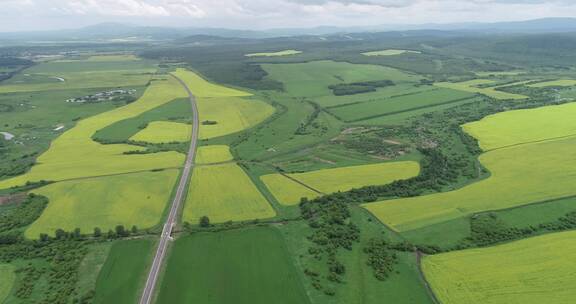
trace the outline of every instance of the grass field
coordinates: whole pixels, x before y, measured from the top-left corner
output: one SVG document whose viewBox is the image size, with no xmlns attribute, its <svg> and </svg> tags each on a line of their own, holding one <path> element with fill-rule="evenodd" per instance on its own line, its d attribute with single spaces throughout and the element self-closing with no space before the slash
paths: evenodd
<svg viewBox="0 0 576 304">
<path fill-rule="evenodd" d="M 165 276 L 162 282 L 157 303 L 192 303 L 215 304 L 229 303 L 242 304 L 265 303 L 292 304 L 304 304 L 309 302 L 281 235 L 273 228 L 254 228 L 239 230 L 216 233 L 203 233 L 182 237 L 175 242 L 173 250 L 168 260 Z"/>
<path fill-rule="evenodd" d="M 88 252 L 84 257 L 78 268 L 78 274 L 79 272 L 78 280 L 76 284 L 76 292 L 81 295 L 85 295 L 91 291 L 95 290 L 99 274 L 105 263 L 109 255 L 113 242 L 102 242 L 94 244 L 88 246 Z"/>
<path fill-rule="evenodd" d="M 571 303 L 576 297 L 576 283 L 573 278 L 576 271 L 576 232 L 571 231 L 536 237 L 488 248 L 465 250 L 425 257 L 423 261 L 423 269 L 430 284 L 437 296 L 443 304 L 503 304 L 514 303 L 537 304 L 541 303 L 554 304 Z"/>
<path fill-rule="evenodd" d="M 475 72 L 476 75 L 480 77 L 490 77 L 495 76 L 493 77 L 506 76 L 514 76 L 526 73 L 527 72 L 521 71 L 483 71 L 479 72 Z"/>
<path fill-rule="evenodd" d="M 427 91 L 420 93 L 390 98 L 390 99 L 371 102 L 366 102 L 348 105 L 329 109 L 331 113 L 346 121 L 356 121 L 372 117 L 381 116 L 404 112 L 421 108 L 431 107 L 443 104 L 454 103 L 465 99 L 474 98 L 473 94 L 466 92 L 448 89 L 439 89 Z"/>
<path fill-rule="evenodd" d="M 42 63 L 27 69 L 10 79 L 3 82 L 0 86 L 0 93 L 76 89 L 85 88 L 107 88 L 131 86 L 141 86 L 146 84 L 152 77 L 152 75 L 156 70 L 154 63 L 146 60 L 128 60 L 124 61 L 114 60 L 109 61 L 103 60 L 98 61 L 90 60 L 76 60 L 72 61 L 58 61 Z"/>
<path fill-rule="evenodd" d="M 48 197 L 50 201 L 47 207 L 40 217 L 25 231 L 25 236 L 29 238 L 38 238 L 40 233 L 48 233 L 53 235 L 54 231 L 59 228 L 69 231 L 80 228 L 82 233 L 92 233 L 94 228 L 98 227 L 105 231 L 109 229 L 114 229 L 116 225 L 124 225 L 128 230 L 134 225 L 140 228 L 148 228 L 158 224 L 178 175 L 178 170 L 167 170 L 159 172 L 146 172 L 96 178 L 83 179 L 56 183 L 34 190 L 35 193 Z"/>
<path fill-rule="evenodd" d="M 93 303 L 98 304 L 114 304 L 137 303 L 140 296 L 140 291 L 144 283 L 147 272 L 148 265 L 151 259 L 154 241 L 149 239 L 130 240 L 118 241 L 113 244 L 107 259 L 98 276 Z"/>
<path fill-rule="evenodd" d="M 393 86 L 390 86 L 379 88 L 374 92 L 360 93 L 362 94 L 346 95 L 336 96 L 332 94 L 327 95 L 316 98 L 313 101 L 324 107 L 330 108 L 349 104 L 364 103 L 370 103 L 374 104 L 379 103 L 384 103 L 393 98 L 413 94 L 428 92 L 437 89 L 436 87 L 428 86 L 418 86 L 414 83 L 409 82 L 405 83 L 400 83 Z"/>
<path fill-rule="evenodd" d="M 195 96 L 200 98 L 221 97 L 235 97 L 250 96 L 253 94 L 235 89 L 226 87 L 221 85 L 212 83 L 206 80 L 199 75 L 191 71 L 183 69 L 178 69 L 172 74 L 184 81 L 189 88 Z"/>
<path fill-rule="evenodd" d="M 140 147 L 122 144 L 102 145 L 92 140 L 91 136 L 97 131 L 119 121 L 137 116 L 156 107 L 180 97 L 185 97 L 186 93 L 177 81 L 171 78 L 167 78 L 163 80 L 154 81 L 141 98 L 125 106 L 79 121 L 75 127 L 65 132 L 52 142 L 50 148 L 37 158 L 37 164 L 30 171 L 25 174 L 0 182 L 0 189 L 21 185 L 29 181 L 51 180 L 56 181 L 82 177 L 98 176 L 180 166 L 184 159 L 184 155 L 176 152 L 166 152 L 136 155 L 125 155 L 124 152 L 143 149 Z"/>
<path fill-rule="evenodd" d="M 215 124 L 200 124 L 199 139 L 206 139 L 223 136 L 241 131 L 249 128 L 261 122 L 274 113 L 275 108 L 266 103 L 259 100 L 235 97 L 227 97 L 223 98 L 199 98 L 197 102 L 200 120 L 216 122 Z"/>
<path fill-rule="evenodd" d="M 386 49 L 388 50 L 384 50 L 367 52 L 362 53 L 362 55 L 369 56 L 390 56 L 399 55 L 407 53 L 419 54 L 422 52 L 418 51 L 411 50 L 391 49 Z"/>
<path fill-rule="evenodd" d="M 371 185 L 384 185 L 396 180 L 406 179 L 418 175 L 419 171 L 419 163 L 411 161 L 404 161 L 400 162 L 393 162 L 365 165 L 326 169 L 302 173 L 286 174 L 291 178 L 313 189 L 326 194 L 341 191 L 345 191 L 355 188 Z M 261 179 L 281 204 L 292 205 L 298 203 L 301 197 L 313 198 L 319 194 L 280 174 L 263 175 Z"/>
<path fill-rule="evenodd" d="M 209 164 L 214 163 L 225 162 L 233 160 L 233 156 L 230 152 L 229 146 L 223 145 L 211 145 L 209 146 L 202 146 L 197 149 L 195 163 L 198 164 Z"/>
<path fill-rule="evenodd" d="M 188 124 L 173 122 L 161 121 L 150 122 L 147 127 L 134 135 L 129 139 L 136 141 L 140 141 L 152 143 L 186 142 L 190 140 L 192 130 L 192 126 Z"/>
<path fill-rule="evenodd" d="M 183 212 L 183 220 L 194 224 L 198 223 L 200 217 L 207 216 L 210 218 L 211 222 L 218 223 L 229 221 L 239 221 L 268 218 L 274 217 L 276 213 L 265 198 L 259 191 L 246 174 L 238 165 L 231 163 L 229 164 L 223 164 L 207 166 L 201 166 L 194 169 L 188 195 L 186 201 Z"/>
<path fill-rule="evenodd" d="M 477 86 L 482 85 L 490 84 L 494 82 L 493 80 L 481 79 L 476 79 L 474 80 L 454 83 L 450 82 L 439 82 L 434 84 L 435 86 L 468 92 L 477 93 L 485 95 L 493 98 L 502 100 L 511 99 L 517 100 L 522 99 L 528 98 L 528 96 L 517 94 L 509 93 L 501 91 L 496 90 L 499 86 L 493 87 L 488 87 L 482 88 Z"/>
<path fill-rule="evenodd" d="M 538 88 L 551 87 L 565 87 L 576 86 L 576 80 L 570 79 L 561 79 L 563 80 L 548 81 L 536 83 L 528 85 L 528 87 Z"/>
<path fill-rule="evenodd" d="M 244 55 L 247 57 L 274 57 L 283 56 L 294 55 L 302 53 L 301 51 L 293 50 L 282 50 L 284 51 L 270 52 L 252 53 Z"/>
<path fill-rule="evenodd" d="M 3 303 L 10 293 L 14 283 L 16 279 L 16 275 L 14 271 L 14 266 L 7 264 L 0 264 L 0 302 Z"/>
<path fill-rule="evenodd" d="M 479 121 L 474 122 L 463 125 L 463 129 L 468 133 L 478 139 L 480 147 L 485 151 L 518 144 L 576 135 L 576 123 L 574 123 L 574 118 L 576 114 L 576 103 L 568 103 L 563 105 L 542 107 L 541 108 L 509 111 L 488 116 Z"/>
</svg>

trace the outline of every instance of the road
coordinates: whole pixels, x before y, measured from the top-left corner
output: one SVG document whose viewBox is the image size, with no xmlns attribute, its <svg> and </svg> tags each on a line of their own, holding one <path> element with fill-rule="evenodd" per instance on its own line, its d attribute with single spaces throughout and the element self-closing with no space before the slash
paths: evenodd
<svg viewBox="0 0 576 304">
<path fill-rule="evenodd" d="M 154 291 L 162 264 L 165 258 L 167 248 L 170 240 L 173 227 L 177 222 L 177 215 L 183 200 L 194 163 L 198 136 L 199 122 L 197 106 L 194 96 L 186 84 L 176 76 L 171 75 L 181 83 L 188 93 L 192 109 L 193 121 L 193 125 L 189 149 L 185 163 L 174 198 L 171 205 L 169 214 L 164 225 L 156 253 L 139 303 L 142 304 L 151 304 L 154 295 Z"/>
</svg>

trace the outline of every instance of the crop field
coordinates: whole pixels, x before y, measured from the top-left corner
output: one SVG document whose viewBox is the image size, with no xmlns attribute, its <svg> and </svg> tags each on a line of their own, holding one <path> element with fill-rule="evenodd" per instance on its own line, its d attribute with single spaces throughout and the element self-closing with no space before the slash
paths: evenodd
<svg viewBox="0 0 576 304">
<path fill-rule="evenodd" d="M 215 304 L 228 303 L 247 304 L 259 303 L 304 304 L 309 302 L 290 255 L 287 251 L 281 235 L 273 228 L 254 228 L 217 233 L 202 233 L 182 237 L 175 242 L 173 252 L 168 261 L 165 277 L 162 282 L 157 303 L 196 303 Z"/>
<path fill-rule="evenodd" d="M 293 96 L 307 97 L 312 99 L 328 95 L 334 96 L 328 87 L 335 84 L 377 80 L 391 80 L 397 83 L 418 82 L 421 77 L 403 72 L 396 69 L 373 65 L 353 64 L 341 62 L 327 61 L 314 61 L 314 62 L 290 64 L 268 64 L 262 65 L 271 78 L 284 83 L 286 91 Z M 364 94 L 358 94 L 359 97 Z"/>
<path fill-rule="evenodd" d="M 562 105 L 532 109 L 509 111 L 488 116 L 479 121 L 468 123 L 463 125 L 463 129 L 468 133 L 478 139 L 480 147 L 486 151 L 509 146 L 525 143 L 534 142 L 576 135 L 576 123 L 574 123 L 574 118 L 576 114 L 576 103 L 567 103 Z"/>
<path fill-rule="evenodd" d="M 153 250 L 154 241 L 150 239 L 138 239 L 132 240 L 119 241 L 113 244 L 107 259 L 98 276 L 93 303 L 104 304 L 112 304 L 137 303 L 140 296 L 140 292 L 147 273 L 148 266 Z"/>
<path fill-rule="evenodd" d="M 161 216 L 170 197 L 170 194 L 178 174 L 178 170 L 167 170 L 159 172 L 147 172 L 95 178 L 82 179 L 55 183 L 33 191 L 36 193 L 48 197 L 50 202 L 38 220 L 33 223 L 26 231 L 25 235 L 29 238 L 38 238 L 40 233 L 48 233 L 52 235 L 56 229 L 63 229 L 68 232 L 80 227 L 82 233 L 92 233 L 94 228 L 98 227 L 105 231 L 113 229 L 118 225 L 123 225 L 128 229 L 134 225 L 140 228 L 149 228 L 159 223 Z"/>
<path fill-rule="evenodd" d="M 552 304 L 571 303 L 576 296 L 576 282 L 572 279 L 576 268 L 576 232 L 571 231 L 545 235 L 487 248 L 464 250 L 425 257 L 423 261 L 423 269 L 430 284 L 437 296 L 443 304 L 458 304 L 462 303 L 477 304 L 493 304 L 524 303 L 528 304 L 547 303 Z"/>
<path fill-rule="evenodd" d="M 275 112 L 275 108 L 268 104 L 259 100 L 234 97 L 226 97 L 222 98 L 199 98 L 197 101 L 199 114 L 202 122 L 216 122 L 214 123 L 201 123 L 199 133 L 199 139 L 206 139 L 218 137 L 238 132 L 249 128 L 263 121 Z"/>
<path fill-rule="evenodd" d="M 417 109 L 437 106 L 437 105 L 453 103 L 461 101 L 465 99 L 471 99 L 475 95 L 465 92 L 448 89 L 439 89 L 437 90 L 432 90 L 419 93 L 395 97 L 385 100 L 358 103 L 329 109 L 330 112 L 346 121 L 357 121 L 372 117 L 381 116 L 411 111 Z"/>
<path fill-rule="evenodd" d="M 184 81 L 196 97 L 202 98 L 225 97 L 236 97 L 251 96 L 252 94 L 247 92 L 231 88 L 226 87 L 221 85 L 212 83 L 206 80 L 199 75 L 191 71 L 183 69 L 178 69 L 172 74 Z"/>
<path fill-rule="evenodd" d="M 521 71 L 482 71 L 478 72 L 475 72 L 476 75 L 480 77 L 493 77 L 510 76 L 514 76 L 526 73 L 527 72 Z"/>
<path fill-rule="evenodd" d="M 269 218 L 273 217 L 277 214 L 266 199 L 255 186 L 247 175 L 238 165 L 232 163 L 228 164 L 222 164 L 196 167 L 193 173 L 185 206 L 183 212 L 183 220 L 191 223 L 196 224 L 202 216 L 208 216 L 211 222 L 218 223 L 229 221 L 240 221 Z"/>
<path fill-rule="evenodd" d="M 382 185 L 390 183 L 396 180 L 405 179 L 419 175 L 419 163 L 411 161 L 401 161 L 357 166 L 353 166 L 320 170 L 302 173 L 287 174 L 290 178 L 277 174 L 263 175 L 261 179 L 280 203 L 287 205 L 297 204 L 302 197 L 312 198 L 318 196 L 318 192 L 327 194 L 339 191 L 346 191 L 355 188 L 371 185 Z"/>
<path fill-rule="evenodd" d="M 140 99 L 125 106 L 79 121 L 75 127 L 65 132 L 52 142 L 50 148 L 44 153 L 38 157 L 38 164 L 25 174 L 9 179 L 0 182 L 0 189 L 22 185 L 28 182 L 36 182 L 42 180 L 58 181 L 82 177 L 99 176 L 156 169 L 179 167 L 184 160 L 184 155 L 176 152 L 165 152 L 149 154 L 127 155 L 122 153 L 129 151 L 142 150 L 142 147 L 123 144 L 103 145 L 92 140 L 91 136 L 97 131 L 116 122 L 139 115 L 156 107 L 186 95 L 184 90 L 177 81 L 171 78 L 167 78 L 163 80 L 154 81 Z"/>
<path fill-rule="evenodd" d="M 270 57 L 285 56 L 294 55 L 302 53 L 301 51 L 293 50 L 282 50 L 284 51 L 270 52 L 252 53 L 244 55 L 247 57 Z"/>
<path fill-rule="evenodd" d="M 418 51 L 410 50 L 392 49 L 388 49 L 386 50 L 374 51 L 366 52 L 362 53 L 362 55 L 369 56 L 390 56 L 399 55 L 407 53 L 419 54 L 422 52 Z"/>
<path fill-rule="evenodd" d="M 189 141 L 192 130 L 192 126 L 188 124 L 174 122 L 160 121 L 150 122 L 147 127 L 130 138 L 132 140 L 153 143 L 185 142 Z"/>
<path fill-rule="evenodd" d="M 3 82 L 0 86 L 0 93 L 37 91 L 58 90 L 88 88 L 103 88 L 133 86 L 141 86 L 146 84 L 151 78 L 156 69 L 153 63 L 145 60 L 133 61 L 101 61 L 79 60 L 78 61 L 54 62 L 49 62 L 43 63 L 25 70 L 9 80 Z"/>
<path fill-rule="evenodd" d="M 330 93 L 329 95 L 322 96 L 314 99 L 315 102 L 324 107 L 328 108 L 360 103 L 375 103 L 386 102 L 390 99 L 407 95 L 423 93 L 436 89 L 435 87 L 427 86 L 420 86 L 415 83 L 409 82 L 404 83 L 399 83 L 393 86 L 390 86 L 379 88 L 374 92 L 370 92 L 359 94 L 337 96 Z"/>
<path fill-rule="evenodd" d="M 202 146 L 197 149 L 195 163 L 198 164 L 209 164 L 216 163 L 225 162 L 233 160 L 233 156 L 230 152 L 229 146 L 225 145 L 211 145 L 209 146 Z"/>
<path fill-rule="evenodd" d="M 481 79 L 477 79 L 473 80 L 455 83 L 449 82 L 439 82 L 434 84 L 435 86 L 468 92 L 477 93 L 481 94 L 497 99 L 503 100 L 510 99 L 516 100 L 525 99 L 529 97 L 523 95 L 517 94 L 509 93 L 502 91 L 496 90 L 499 86 L 491 87 L 478 87 L 479 85 L 483 85 L 490 84 L 494 82 L 493 80 Z"/>
<path fill-rule="evenodd" d="M 548 81 L 531 84 L 528 85 L 528 87 L 536 88 L 553 87 L 567 87 L 576 86 L 576 80 L 570 79 L 561 79 L 563 80 Z"/>
<path fill-rule="evenodd" d="M 557 139 L 559 134 L 567 134 L 567 127 L 573 124 L 571 120 L 563 117 L 562 111 L 568 112 L 574 107 L 567 105 L 543 107 L 538 109 L 507 112 L 494 115 L 471 126 L 483 147 L 497 147 L 511 143 L 517 143 L 515 145 L 486 152 L 479 157 L 480 162 L 491 172 L 491 177 L 453 191 L 417 197 L 370 203 L 365 206 L 385 223 L 400 231 L 410 230 L 460 217 L 477 212 L 501 209 L 570 196 L 576 193 L 571 185 L 575 180 L 575 176 L 566 168 L 576 164 L 576 154 L 571 147 L 576 143 L 576 137 L 572 136 Z M 484 133 L 479 133 L 478 128 L 484 128 L 489 139 L 489 144 L 483 139 Z M 545 141 L 545 134 L 538 131 L 540 129 L 547 130 L 548 138 L 556 140 Z M 525 136 L 527 131 L 534 130 L 534 135 Z M 495 129 L 500 128 L 495 138 Z M 564 122 L 556 123 L 550 119 Z M 515 122 L 521 126 L 512 126 Z M 527 127 L 519 131 L 522 125 Z M 525 139 L 529 142 L 521 144 Z M 511 125 L 509 119 L 514 120 Z M 502 124 L 508 127 L 503 128 Z"/>
<path fill-rule="evenodd" d="M 4 301 L 10 293 L 15 280 L 16 280 L 16 275 L 14 271 L 15 270 L 13 266 L 9 264 L 0 264 L 0 302 L 4 302 Z"/>
</svg>

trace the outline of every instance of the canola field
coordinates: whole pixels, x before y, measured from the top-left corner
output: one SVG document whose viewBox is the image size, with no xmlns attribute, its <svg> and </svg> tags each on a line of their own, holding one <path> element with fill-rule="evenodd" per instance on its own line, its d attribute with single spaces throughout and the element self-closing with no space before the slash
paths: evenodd
<svg viewBox="0 0 576 304">
<path fill-rule="evenodd" d="M 146 128 L 140 131 L 130 138 L 130 140 L 154 143 L 186 142 L 190 140 L 192 130 L 192 126 L 188 124 L 174 122 L 160 121 L 155 121 L 148 124 Z"/>
<path fill-rule="evenodd" d="M 56 229 L 63 229 L 69 232 L 79 227 L 82 233 L 92 233 L 95 227 L 100 228 L 104 233 L 110 229 L 114 230 L 117 225 L 122 225 L 128 230 L 134 225 L 140 228 L 151 228 L 159 223 L 167 201 L 178 176 L 178 170 L 173 169 L 156 172 L 135 173 L 95 178 L 89 178 L 55 183 L 32 191 L 49 199 L 49 203 L 43 213 L 25 232 L 25 237 L 33 239 L 38 238 L 41 233 L 47 233 L 53 236 Z"/>
<path fill-rule="evenodd" d="M 453 191 L 403 199 L 398 199 L 365 204 L 364 206 L 386 224 L 399 231 L 406 231 L 458 218 L 478 212 L 502 209 L 575 195 L 576 191 L 573 185 L 576 181 L 576 175 L 569 168 L 576 166 L 576 151 L 573 147 L 576 143 L 576 136 L 571 136 L 547 141 L 528 142 L 486 152 L 479 157 L 479 161 L 492 173 L 488 178 Z M 508 121 L 499 117 L 509 117 L 518 118 L 524 124 L 533 124 L 528 130 L 548 129 L 547 135 L 553 139 L 560 134 L 565 134 L 568 126 L 574 125 L 574 121 L 561 116 L 565 123 L 550 123 L 550 117 L 554 117 L 558 110 L 565 110 L 571 105 L 543 107 L 536 109 L 501 113 L 488 118 L 488 122 L 501 122 L 507 125 Z M 489 147 L 510 143 L 520 143 L 524 140 L 531 140 L 543 134 L 538 132 L 528 136 L 515 127 L 505 128 L 496 123 L 485 124 L 481 121 L 471 129 L 483 126 L 488 132 L 489 144 L 483 139 L 484 133 L 477 134 L 479 142 Z M 488 130 L 497 130 L 500 134 L 495 141 Z"/>
<path fill-rule="evenodd" d="M 284 51 L 270 52 L 265 52 L 255 53 L 245 54 L 246 57 L 272 57 L 285 56 L 294 55 L 302 53 L 301 51 L 295 50 L 282 50 Z"/>
<path fill-rule="evenodd" d="M 261 176 L 261 179 L 279 202 L 286 205 L 292 205 L 298 203 L 301 197 L 312 198 L 318 196 L 322 193 L 327 194 L 339 191 L 345 191 L 370 185 L 382 185 L 390 183 L 396 180 L 400 180 L 413 177 L 419 175 L 419 163 L 412 161 L 400 161 L 366 165 L 344 167 L 318 170 L 302 173 L 287 174 L 288 178 L 280 174 L 272 174 Z"/>
<path fill-rule="evenodd" d="M 571 231 L 545 235 L 487 248 L 471 249 L 446 253 L 425 257 L 422 262 L 422 267 L 426 277 L 436 295 L 443 304 L 508 304 L 512 303 L 535 304 L 557 304 L 572 303 L 576 297 L 576 282 L 573 277 L 576 272 L 576 232 Z"/>
<path fill-rule="evenodd" d="M 499 86 L 491 87 L 477 87 L 480 85 L 485 85 L 490 84 L 495 82 L 493 80 L 483 79 L 476 79 L 474 80 L 454 83 L 450 82 L 439 82 L 434 84 L 435 86 L 468 92 L 477 93 L 485 95 L 496 99 L 503 100 L 510 99 L 517 100 L 524 99 L 528 98 L 528 96 L 517 94 L 510 93 L 502 91 L 496 90 Z"/>
<path fill-rule="evenodd" d="M 560 80 L 548 81 L 536 83 L 528 85 L 528 87 L 536 88 L 555 87 L 565 87 L 576 86 L 576 80 L 572 79 L 562 79 Z"/>
<path fill-rule="evenodd" d="M 130 151 L 142 150 L 142 147 L 123 144 L 117 144 L 103 145 L 92 140 L 91 136 L 97 131 L 119 121 L 136 116 L 178 98 L 187 96 L 186 92 L 178 82 L 170 77 L 165 77 L 152 82 L 140 99 L 125 106 L 87 118 L 78 122 L 75 127 L 65 132 L 53 141 L 49 149 L 38 157 L 37 162 L 27 173 L 10 179 L 0 181 L 0 189 L 23 185 L 28 182 L 37 182 L 42 180 L 59 181 L 83 177 L 91 177 L 165 168 L 173 168 L 181 166 L 184 160 L 184 155 L 174 151 L 149 154 L 127 155 L 122 153 Z"/>
<path fill-rule="evenodd" d="M 240 221 L 275 217 L 276 213 L 269 203 L 252 182 L 243 170 L 237 164 L 231 163 L 206 166 L 199 166 L 194 169 L 186 201 L 183 212 L 183 221 L 187 221 L 196 225 L 202 216 L 208 216 L 211 222 L 218 223 L 230 221 Z"/>
<path fill-rule="evenodd" d="M 230 161 L 234 159 L 230 151 L 229 146 L 225 145 L 210 145 L 208 146 L 202 146 L 197 148 L 196 155 L 195 163 L 200 165 L 217 163 Z"/>
<path fill-rule="evenodd" d="M 404 54 L 408 53 L 415 54 L 419 54 L 422 52 L 418 51 L 411 50 L 393 49 L 386 49 L 388 50 L 373 51 L 361 53 L 362 55 L 367 56 L 391 56 Z"/>
</svg>

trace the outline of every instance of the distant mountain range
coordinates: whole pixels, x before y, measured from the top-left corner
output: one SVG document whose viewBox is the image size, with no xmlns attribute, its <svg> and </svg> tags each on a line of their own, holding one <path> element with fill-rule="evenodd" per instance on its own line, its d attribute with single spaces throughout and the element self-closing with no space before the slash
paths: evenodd
<svg viewBox="0 0 576 304">
<path fill-rule="evenodd" d="M 324 26 L 312 28 L 289 28 L 264 30 L 260 31 L 219 28 L 177 28 L 133 25 L 117 23 L 104 23 L 77 29 L 49 31 L 0 33 L 0 40 L 5 42 L 14 41 L 106 41 L 148 41 L 183 39 L 192 36 L 213 36 L 227 38 L 249 38 L 253 39 L 305 35 L 327 35 L 366 32 L 429 30 L 451 31 L 485 33 L 529 33 L 576 32 L 576 18 L 546 18 L 533 20 L 512 22 L 484 23 L 423 24 L 413 25 L 382 25 L 367 27 L 336 27 Z"/>
</svg>

